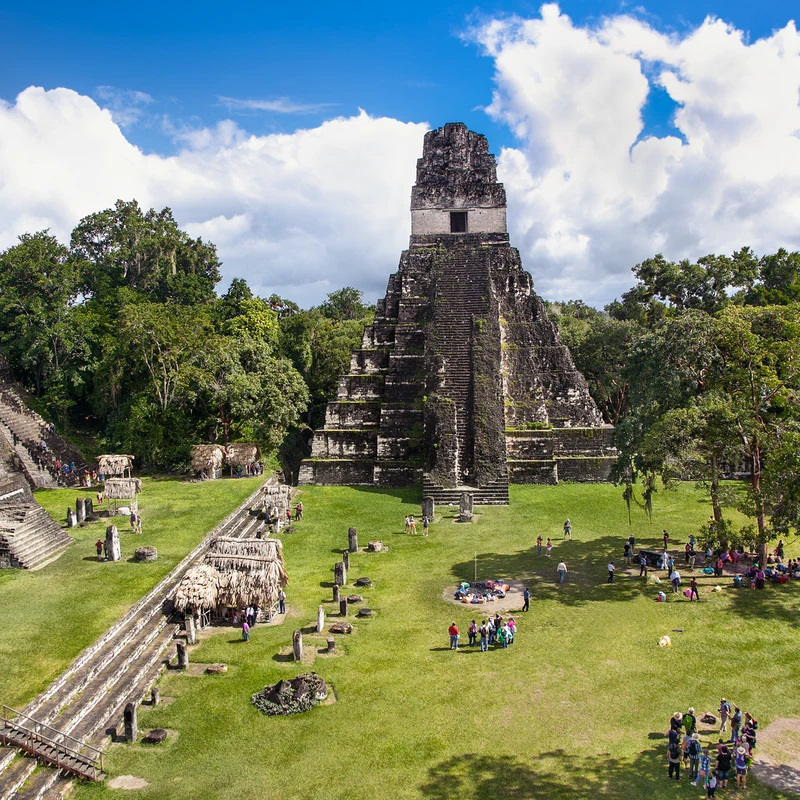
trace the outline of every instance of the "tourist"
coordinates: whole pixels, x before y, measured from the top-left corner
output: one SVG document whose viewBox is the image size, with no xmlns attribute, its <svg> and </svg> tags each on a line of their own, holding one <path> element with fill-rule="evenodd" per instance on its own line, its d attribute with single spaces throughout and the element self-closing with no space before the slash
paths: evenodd
<svg viewBox="0 0 800 800">
<path fill-rule="evenodd" d="M 696 733 L 696 721 L 695 710 L 693 707 L 689 707 L 686 714 L 683 715 L 682 723 L 686 733 L 690 735 Z"/>
<path fill-rule="evenodd" d="M 413 515 L 411 515 L 409 519 L 410 531 L 411 534 L 414 535 L 416 534 L 416 521 Z"/>
<path fill-rule="evenodd" d="M 279 613 L 285 615 L 286 611 L 285 600 L 286 602 L 286 595 L 282 587 L 278 592 L 279 608 Z"/>
<path fill-rule="evenodd" d="M 731 754 L 727 746 L 723 742 L 721 738 L 719 741 L 716 768 L 720 788 L 726 789 L 728 784 L 728 778 L 731 767 Z"/>
<path fill-rule="evenodd" d="M 303 507 L 302 502 L 298 502 L 296 507 L 295 514 L 295 521 L 301 521 L 303 514 Z"/>
<path fill-rule="evenodd" d="M 496 631 L 493 620 L 490 616 L 487 622 L 488 640 L 488 645 L 494 644 L 496 637 Z"/>
<path fill-rule="evenodd" d="M 701 748 L 698 765 L 698 773 L 695 777 L 695 781 L 691 785 L 696 786 L 702 781 L 705 785 L 708 782 L 710 766 L 710 758 L 707 751 Z"/>
<path fill-rule="evenodd" d="M 666 530 L 663 530 L 663 544 L 664 550 L 667 550 L 669 538 L 668 534 Z"/>
<path fill-rule="evenodd" d="M 687 542 L 685 546 L 685 564 L 689 564 L 691 553 L 692 555 L 692 548 L 691 544 Z"/>
<path fill-rule="evenodd" d="M 552 545 L 552 543 L 550 537 L 547 538 L 546 547 L 546 557 L 551 557 Z"/>
<path fill-rule="evenodd" d="M 96 543 L 96 550 L 98 561 L 103 561 L 103 547 L 104 543 L 102 539 L 98 539 Z"/>
<path fill-rule="evenodd" d="M 477 642 L 477 636 L 478 632 L 476 623 L 474 619 L 472 619 L 468 628 L 468 642 L 469 646 L 474 646 Z"/>
<path fill-rule="evenodd" d="M 624 554 L 624 559 L 626 564 L 632 564 L 632 557 L 630 545 L 627 541 L 624 545 L 623 556 Z"/>
<path fill-rule="evenodd" d="M 507 649 L 509 645 L 510 633 L 507 623 L 503 622 L 498 633 L 498 637 L 503 649 Z"/>
<path fill-rule="evenodd" d="M 517 628 L 515 619 L 513 617 L 509 617 L 508 622 L 508 627 L 510 635 L 510 639 L 509 644 L 513 644 L 515 640 L 516 636 L 516 632 Z"/>
<path fill-rule="evenodd" d="M 565 522 L 563 527 L 564 531 L 564 539 L 571 539 L 571 523 L 568 518 Z"/>
<path fill-rule="evenodd" d="M 672 593 L 678 593 L 680 589 L 681 581 L 681 577 L 677 569 L 673 568 L 669 576 L 670 581 L 672 586 Z"/>
<path fill-rule="evenodd" d="M 615 566 L 613 562 L 609 562 L 607 566 L 608 572 L 608 576 L 607 583 L 613 583 L 614 579 Z"/>
<path fill-rule="evenodd" d="M 674 773 L 676 782 L 680 780 L 680 771 L 682 760 L 682 753 L 681 748 L 677 741 L 671 743 L 668 747 L 667 758 L 669 766 L 668 775 L 669 779 L 672 779 Z"/>
<path fill-rule="evenodd" d="M 245 618 L 242 624 L 242 639 L 246 642 L 248 642 L 250 638 L 250 626 Z"/>
<path fill-rule="evenodd" d="M 484 652 L 488 651 L 489 637 L 489 628 L 486 620 L 484 619 L 479 629 L 480 651 Z"/>
<path fill-rule="evenodd" d="M 695 577 L 693 575 L 690 581 L 690 602 L 695 599 L 699 602 L 699 598 L 698 585 Z"/>
<path fill-rule="evenodd" d="M 542 542 L 543 540 L 541 535 L 538 535 L 536 540 L 537 548 L 537 555 L 541 556 L 542 546 Z"/>
<path fill-rule="evenodd" d="M 648 568 L 646 555 L 642 552 L 639 552 L 639 558 L 640 570 L 639 577 L 643 577 L 646 579 L 648 575 Z"/>
<path fill-rule="evenodd" d="M 454 620 L 448 630 L 449 631 L 450 643 L 450 650 L 458 650 L 459 630 Z"/>
<path fill-rule="evenodd" d="M 104 500 L 104 494 L 102 491 L 97 493 L 97 500 L 98 506 L 102 505 Z"/>
<path fill-rule="evenodd" d="M 738 706 L 734 706 L 734 712 L 731 718 L 731 741 L 735 741 L 738 739 L 742 721 L 742 713 Z"/>
<path fill-rule="evenodd" d="M 715 793 L 718 783 L 718 779 L 716 771 L 712 771 L 706 778 L 706 783 L 707 797 L 711 798 L 715 797 Z"/>
<path fill-rule="evenodd" d="M 564 561 L 560 561 L 557 566 L 557 572 L 558 576 L 559 584 L 563 584 L 564 582 L 567 571 L 567 567 Z"/>
<path fill-rule="evenodd" d="M 290 524 L 292 520 L 291 510 L 290 506 L 287 505 L 286 514 L 286 524 Z"/>
<path fill-rule="evenodd" d="M 730 717 L 731 707 L 725 698 L 721 698 L 719 708 L 719 713 L 721 725 L 719 733 L 726 731 L 729 715 Z"/>
<path fill-rule="evenodd" d="M 529 587 L 525 586 L 523 593 L 523 599 L 524 603 L 523 604 L 522 611 L 525 612 L 529 610 L 530 600 L 530 592 Z"/>
<path fill-rule="evenodd" d="M 405 533 L 409 533 L 410 529 L 410 518 L 407 514 L 405 517 L 405 524 L 404 522 L 405 529 Z"/>
<path fill-rule="evenodd" d="M 423 526 L 423 536 L 427 537 L 428 535 L 429 523 L 429 519 L 427 516 L 423 516 L 422 520 Z"/>
<path fill-rule="evenodd" d="M 701 750 L 698 733 L 693 733 L 687 747 L 687 751 L 689 759 L 690 771 L 689 777 L 696 781 L 699 774 L 699 770 Z"/>
<path fill-rule="evenodd" d="M 748 757 L 745 747 L 740 745 L 740 746 L 736 748 L 735 763 L 736 771 L 736 787 L 738 788 L 747 789 L 747 779 Z"/>
</svg>

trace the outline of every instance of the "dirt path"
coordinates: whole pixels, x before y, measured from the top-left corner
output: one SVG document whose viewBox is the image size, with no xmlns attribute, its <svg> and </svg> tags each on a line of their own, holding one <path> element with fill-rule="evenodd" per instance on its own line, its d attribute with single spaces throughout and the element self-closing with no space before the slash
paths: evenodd
<svg viewBox="0 0 800 800">
<path fill-rule="evenodd" d="M 483 604 L 464 604 L 454 598 L 454 594 L 458 584 L 446 587 L 443 593 L 443 599 L 462 609 L 466 609 L 477 615 L 485 616 L 490 613 L 496 613 L 519 612 L 523 605 L 523 594 L 525 583 L 521 581 L 510 580 L 505 582 L 509 585 L 509 589 L 504 598 L 499 598 Z"/>
<path fill-rule="evenodd" d="M 780 792 L 788 792 L 800 795 L 800 719 L 779 718 L 758 733 L 756 757 L 751 770 L 755 778 Z"/>
</svg>

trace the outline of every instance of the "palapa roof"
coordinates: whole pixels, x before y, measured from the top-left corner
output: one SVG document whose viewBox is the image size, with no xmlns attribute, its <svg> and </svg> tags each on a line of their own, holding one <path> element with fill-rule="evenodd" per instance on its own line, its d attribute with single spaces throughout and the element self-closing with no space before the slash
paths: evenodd
<svg viewBox="0 0 800 800">
<path fill-rule="evenodd" d="M 141 493 L 142 483 L 140 478 L 108 478 L 104 484 L 104 491 L 106 499 L 121 500 L 130 500 L 134 498 L 136 493 Z"/>
<path fill-rule="evenodd" d="M 133 466 L 134 456 L 126 454 L 107 454 L 98 456 L 98 471 L 103 474 L 108 475 L 124 475 L 126 470 L 131 470 Z"/>
<path fill-rule="evenodd" d="M 220 444 L 199 444 L 192 446 L 191 454 L 192 466 L 195 471 L 201 471 L 210 468 L 218 469 L 222 467 L 226 450 Z"/>
<path fill-rule="evenodd" d="M 279 589 L 287 585 L 288 579 L 283 560 L 282 543 L 276 539 L 239 539 L 220 537 L 214 541 L 205 557 L 205 563 L 215 568 L 221 576 L 218 603 L 236 607 L 252 604 L 264 607 L 276 601 Z"/>
<path fill-rule="evenodd" d="M 180 612 L 191 610 L 206 609 L 214 607 L 217 602 L 221 577 L 219 572 L 212 566 L 205 564 L 201 564 L 190 569 L 183 578 L 177 588 L 174 599 L 175 608 Z"/>
<path fill-rule="evenodd" d="M 259 460 L 261 453 L 259 445 L 255 443 L 228 443 L 225 448 L 226 456 L 226 462 L 230 465 L 236 467 L 255 463 Z"/>
</svg>

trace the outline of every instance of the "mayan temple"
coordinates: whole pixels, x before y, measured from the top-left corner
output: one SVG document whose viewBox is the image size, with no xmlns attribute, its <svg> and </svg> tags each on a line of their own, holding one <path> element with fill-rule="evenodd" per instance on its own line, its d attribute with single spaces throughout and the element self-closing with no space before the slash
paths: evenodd
<svg viewBox="0 0 800 800">
<path fill-rule="evenodd" d="M 508 484 L 605 480 L 614 459 L 611 435 L 559 335 L 509 239 L 506 224 L 506 198 L 487 139 L 457 122 L 427 133 L 411 198 L 411 233 L 409 249 L 402 253 L 398 272 L 390 276 L 385 297 L 377 303 L 375 322 L 365 330 L 361 347 L 352 354 L 349 373 L 340 378 L 337 398 L 328 404 L 324 428 L 314 432 L 311 456 L 300 466 L 300 483 L 402 486 L 419 484 L 438 502 L 456 502 L 462 490 L 472 492 L 475 503 L 508 503 Z"/>
</svg>

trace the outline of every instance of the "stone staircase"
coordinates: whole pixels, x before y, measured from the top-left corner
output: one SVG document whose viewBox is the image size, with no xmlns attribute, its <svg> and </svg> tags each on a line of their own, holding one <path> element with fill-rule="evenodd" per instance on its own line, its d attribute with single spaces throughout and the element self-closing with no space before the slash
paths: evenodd
<svg viewBox="0 0 800 800">
<path fill-rule="evenodd" d="M 466 492 L 472 495 L 474 505 L 508 505 L 509 500 L 508 485 L 508 480 L 502 478 L 480 487 L 466 485 L 453 488 L 444 488 L 433 483 L 429 476 L 423 475 L 423 497 L 432 497 L 437 506 L 450 505 L 458 506 L 462 493 Z"/>
<path fill-rule="evenodd" d="M 43 565 L 58 556 L 73 540 L 61 526 L 53 520 L 45 510 L 31 499 L 29 502 L 20 502 L 0 505 L 0 568 L 13 568 L 34 569 Z"/>
<path fill-rule="evenodd" d="M 55 433 L 53 426 L 28 406 L 26 393 L 19 384 L 12 379 L 9 369 L 0 367 L 0 432 L 13 448 L 18 459 L 18 465 L 33 488 L 54 488 L 60 486 L 77 485 L 86 465 L 80 452 Z M 63 463 L 75 464 L 75 470 L 68 475 L 56 473 L 55 464 L 57 460 Z"/>
<path fill-rule="evenodd" d="M 57 726 L 59 732 L 99 749 L 106 745 L 128 702 L 138 703 L 156 679 L 170 658 L 164 654 L 181 627 L 172 617 L 171 597 L 187 570 L 201 561 L 211 542 L 219 536 L 252 537 L 261 523 L 251 509 L 259 498 L 260 488 L 202 540 L 167 577 L 135 605 L 93 644 L 81 653 L 65 672 L 22 711 L 43 724 Z M 10 745 L 0 748 L 0 800 L 55 800 L 66 795 L 75 778 L 62 768 L 47 768 L 36 770 L 37 760 Z"/>
</svg>

